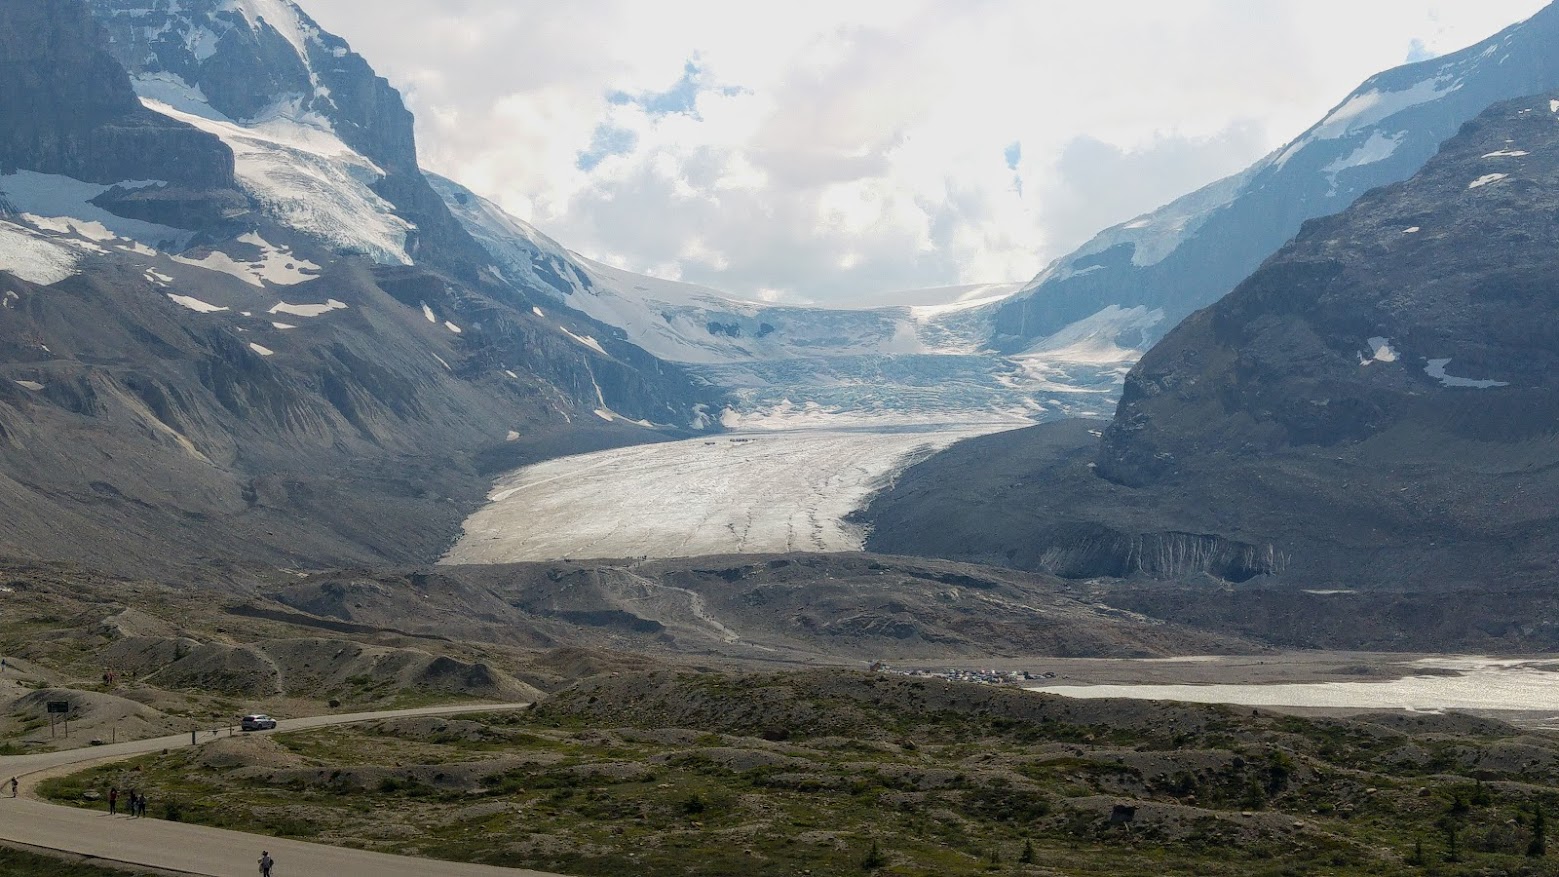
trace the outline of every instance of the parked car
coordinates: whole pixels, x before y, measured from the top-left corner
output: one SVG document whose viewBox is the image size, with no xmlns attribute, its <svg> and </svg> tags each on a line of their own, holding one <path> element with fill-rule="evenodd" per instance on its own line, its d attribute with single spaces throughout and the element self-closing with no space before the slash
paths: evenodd
<svg viewBox="0 0 1559 877">
<path fill-rule="evenodd" d="M 241 717 L 240 730 L 247 731 L 271 730 L 277 728 L 277 720 L 265 714 L 254 714 Z"/>
</svg>

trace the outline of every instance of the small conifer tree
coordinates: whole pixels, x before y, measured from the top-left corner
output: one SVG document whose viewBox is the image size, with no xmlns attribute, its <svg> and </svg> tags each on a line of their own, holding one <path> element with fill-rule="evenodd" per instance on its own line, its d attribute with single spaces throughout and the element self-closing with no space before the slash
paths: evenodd
<svg viewBox="0 0 1559 877">
<path fill-rule="evenodd" d="M 884 867 L 887 863 L 886 857 L 882 852 L 878 842 L 874 840 L 868 854 L 862 862 L 862 869 L 868 871 L 874 871 Z"/>
<path fill-rule="evenodd" d="M 1534 858 L 1546 856 L 1546 817 L 1540 802 L 1536 807 L 1532 824 L 1532 838 L 1527 848 L 1526 855 Z"/>
</svg>

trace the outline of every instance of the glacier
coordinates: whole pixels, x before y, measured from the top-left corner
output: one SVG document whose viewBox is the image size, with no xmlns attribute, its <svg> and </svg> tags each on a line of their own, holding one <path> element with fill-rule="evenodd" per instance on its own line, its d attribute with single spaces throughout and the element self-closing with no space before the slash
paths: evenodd
<svg viewBox="0 0 1559 877">
<path fill-rule="evenodd" d="M 730 553 L 837 552 L 861 551 L 866 533 L 849 516 L 905 467 L 961 439 L 1011 427 L 1007 422 L 899 429 L 808 429 L 739 434 L 618 449 L 564 458 L 521 469 L 499 480 L 486 506 L 466 521 L 464 535 L 441 562 L 448 564 L 485 564 L 585 558 L 688 557 Z"/>
</svg>

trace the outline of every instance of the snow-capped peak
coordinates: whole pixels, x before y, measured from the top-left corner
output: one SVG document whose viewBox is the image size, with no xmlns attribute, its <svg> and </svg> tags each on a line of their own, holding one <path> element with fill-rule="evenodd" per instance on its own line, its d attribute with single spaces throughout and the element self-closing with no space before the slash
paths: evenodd
<svg viewBox="0 0 1559 877">
<path fill-rule="evenodd" d="M 1367 190 L 1410 178 L 1463 124 L 1494 103 L 1559 87 L 1559 67 L 1550 48 L 1559 37 L 1559 4 L 1550 4 L 1531 18 L 1463 51 L 1374 75 L 1300 136 L 1243 172 L 1210 185 L 1150 213 L 1104 231 L 1076 251 L 1055 261 L 996 317 L 996 345 L 1015 352 L 1112 306 L 1164 311 L 1165 318 L 1153 331 L 1160 335 L 1189 314 L 1228 293 L 1298 231 L 1304 221 L 1342 211 Z"/>
<path fill-rule="evenodd" d="M 308 39 L 318 36 L 318 29 L 309 22 L 298 7 L 290 0 L 225 0 L 224 8 L 240 13 L 255 32 L 267 25 L 283 36 L 296 50 L 300 59 L 307 63 L 309 57 Z"/>
</svg>

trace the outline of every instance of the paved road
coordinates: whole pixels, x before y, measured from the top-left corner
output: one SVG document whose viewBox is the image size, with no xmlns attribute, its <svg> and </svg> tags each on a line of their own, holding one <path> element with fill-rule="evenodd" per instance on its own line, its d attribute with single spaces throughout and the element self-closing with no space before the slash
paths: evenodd
<svg viewBox="0 0 1559 877">
<path fill-rule="evenodd" d="M 261 850 L 268 850 L 276 860 L 276 877 L 557 877 L 539 872 L 430 861 L 273 838 L 152 819 L 138 820 L 110 817 L 104 812 L 48 804 L 28 797 L 33 784 L 44 773 L 58 773 L 59 769 L 128 759 L 139 755 L 191 746 L 188 734 L 85 749 L 0 758 L 0 779 L 6 784 L 5 797 L 0 797 L 0 840 L 109 861 L 207 877 L 254 877 Z M 283 732 L 312 729 L 387 718 L 517 710 L 522 705 L 435 707 L 287 720 L 279 730 Z M 22 798 L 10 799 L 8 781 L 13 775 L 22 778 Z"/>
</svg>

